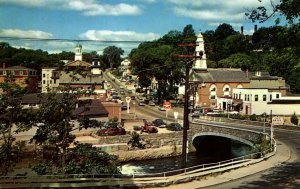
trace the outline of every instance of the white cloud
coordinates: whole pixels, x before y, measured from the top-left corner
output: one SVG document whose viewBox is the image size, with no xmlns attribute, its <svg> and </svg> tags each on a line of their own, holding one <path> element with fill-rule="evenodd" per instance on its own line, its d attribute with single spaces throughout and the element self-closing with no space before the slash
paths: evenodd
<svg viewBox="0 0 300 189">
<path fill-rule="evenodd" d="M 260 6 L 264 6 L 267 8 L 271 9 L 271 5 L 269 0 L 262 0 L 261 4 L 258 0 L 225 0 L 227 1 L 221 0 L 198 1 L 192 0 L 166 0 L 172 5 L 172 9 L 175 15 L 180 16 L 189 17 L 194 19 L 206 21 L 211 22 L 210 25 L 212 25 L 220 22 L 233 23 L 241 23 L 246 20 L 245 13 L 247 11 Z M 273 0 L 273 3 L 276 4 L 280 1 L 278 0 Z"/>
<path fill-rule="evenodd" d="M 51 33 L 43 32 L 45 31 L 35 30 L 29 30 L 11 29 L 2 29 L 4 30 L 0 30 L 0 36 L 5 37 L 9 37 L 26 38 L 45 38 L 47 39 L 52 37 L 53 35 Z"/>
<path fill-rule="evenodd" d="M 81 12 L 82 14 L 87 16 L 106 15 L 111 15 L 115 16 L 124 15 L 139 15 L 141 12 L 140 6 L 122 3 L 116 4 L 107 4 L 99 3 L 98 1 L 94 0 L 71 0 L 73 1 L 67 0 L 9 0 L 11 1 L 4 0 L 0 0 L 0 5 L 2 4 L 22 6 L 29 7 L 40 7 L 52 9 L 57 9 L 72 10 Z"/>
<path fill-rule="evenodd" d="M 158 39 L 160 36 L 157 34 L 149 32 L 150 33 L 138 33 L 134 31 L 120 31 L 100 30 L 89 30 L 84 33 L 80 34 L 80 38 L 83 39 L 97 40 L 106 41 L 151 41 L 155 39 Z"/>
</svg>

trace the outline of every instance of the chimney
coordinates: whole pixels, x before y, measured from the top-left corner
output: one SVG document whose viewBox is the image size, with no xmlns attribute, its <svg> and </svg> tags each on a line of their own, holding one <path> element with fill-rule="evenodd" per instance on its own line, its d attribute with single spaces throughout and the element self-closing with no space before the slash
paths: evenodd
<svg viewBox="0 0 300 189">
<path fill-rule="evenodd" d="M 247 78 L 249 78 L 249 73 L 247 68 L 245 72 Z"/>
<path fill-rule="evenodd" d="M 240 29 L 240 34 L 243 35 L 244 27 L 242 25 Z"/>
<path fill-rule="evenodd" d="M 254 25 L 254 33 L 257 32 L 257 25 Z"/>
</svg>

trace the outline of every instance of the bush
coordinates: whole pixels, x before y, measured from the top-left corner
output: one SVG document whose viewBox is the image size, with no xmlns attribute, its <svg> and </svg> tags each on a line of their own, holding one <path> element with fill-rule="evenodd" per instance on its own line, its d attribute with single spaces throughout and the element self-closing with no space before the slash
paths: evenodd
<svg viewBox="0 0 300 189">
<path fill-rule="evenodd" d="M 249 119 L 252 121 L 257 121 L 257 115 L 255 114 L 253 114 L 249 116 Z"/>
<path fill-rule="evenodd" d="M 140 141 L 142 141 L 139 134 L 137 132 L 133 131 L 131 134 L 131 138 L 128 142 L 127 144 L 129 145 L 131 149 L 134 148 L 144 149 L 145 147 L 145 145 Z"/>
<path fill-rule="evenodd" d="M 133 126 L 133 130 L 136 131 L 140 131 L 141 130 L 141 126 Z"/>
<path fill-rule="evenodd" d="M 295 113 L 294 111 L 294 113 L 291 117 L 290 120 L 292 124 L 297 125 L 298 125 L 299 120 Z"/>
</svg>

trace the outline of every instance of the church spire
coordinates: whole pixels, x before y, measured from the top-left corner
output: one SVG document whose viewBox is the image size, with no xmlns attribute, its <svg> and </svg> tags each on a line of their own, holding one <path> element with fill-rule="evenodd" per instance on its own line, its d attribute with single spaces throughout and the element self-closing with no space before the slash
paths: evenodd
<svg viewBox="0 0 300 189">
<path fill-rule="evenodd" d="M 196 57 L 195 62 L 193 68 L 195 70 L 200 70 L 207 71 L 206 56 L 206 54 L 204 48 L 204 40 L 202 35 L 201 33 L 197 36 L 195 52 Z"/>
</svg>

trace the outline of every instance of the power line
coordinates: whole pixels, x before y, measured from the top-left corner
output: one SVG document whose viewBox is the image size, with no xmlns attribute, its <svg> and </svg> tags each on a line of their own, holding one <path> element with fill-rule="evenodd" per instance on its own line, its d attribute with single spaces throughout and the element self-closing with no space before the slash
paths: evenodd
<svg viewBox="0 0 300 189">
<path fill-rule="evenodd" d="M 75 39 L 57 38 L 33 38 L 19 37 L 1 36 L 0 35 L 0 39 L 13 40 L 20 40 L 37 41 L 58 41 L 75 42 L 92 42 L 109 43 L 137 43 L 150 42 L 152 41 L 134 40 L 101 40 L 83 39 Z"/>
</svg>

